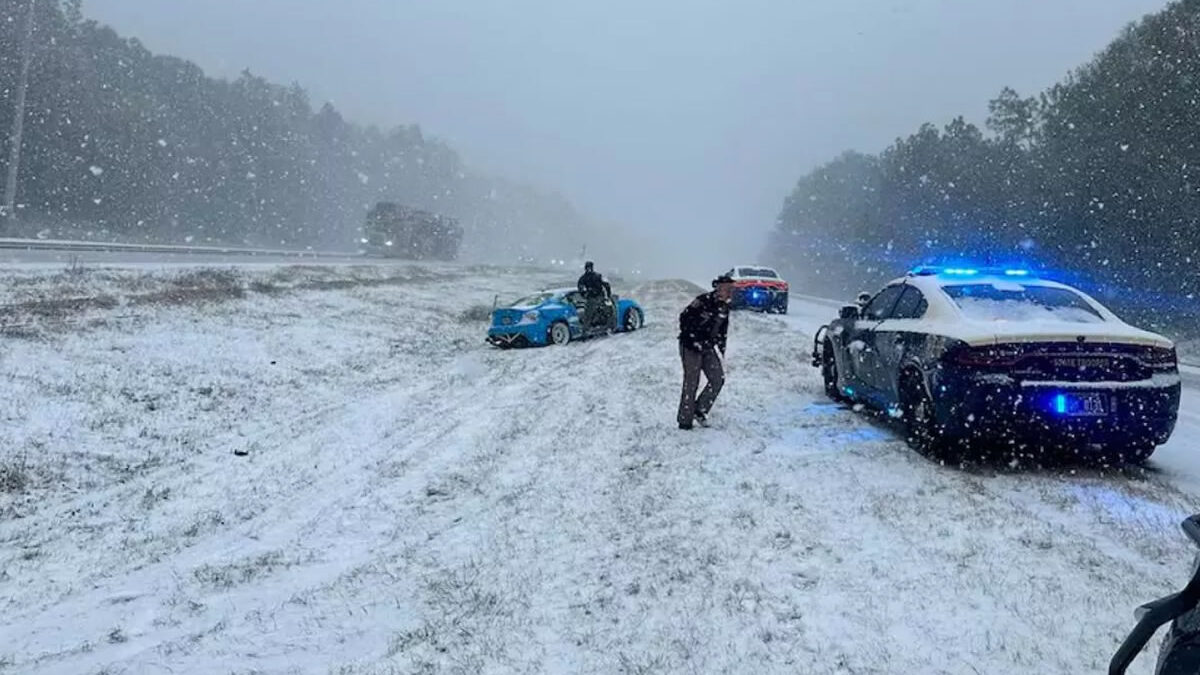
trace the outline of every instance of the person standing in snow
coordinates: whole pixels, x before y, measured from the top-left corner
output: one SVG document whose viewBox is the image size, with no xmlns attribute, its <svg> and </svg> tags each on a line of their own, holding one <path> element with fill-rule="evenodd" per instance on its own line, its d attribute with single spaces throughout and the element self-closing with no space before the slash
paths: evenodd
<svg viewBox="0 0 1200 675">
<path fill-rule="evenodd" d="M 692 429 L 695 422 L 707 426 L 707 417 L 724 383 L 724 359 L 733 286 L 733 279 L 727 275 L 722 275 L 712 281 L 713 291 L 697 296 L 680 314 L 679 348 L 683 369 L 683 383 L 677 419 L 680 430 Z M 707 385 L 697 399 L 696 395 L 702 372 L 707 380 Z"/>
<path fill-rule="evenodd" d="M 585 300 L 584 320 L 583 321 L 585 329 L 590 328 L 595 321 L 600 304 L 604 297 L 606 285 L 601 275 L 594 271 L 594 263 L 588 260 L 585 264 L 585 270 L 577 282 L 577 287 Z"/>
</svg>

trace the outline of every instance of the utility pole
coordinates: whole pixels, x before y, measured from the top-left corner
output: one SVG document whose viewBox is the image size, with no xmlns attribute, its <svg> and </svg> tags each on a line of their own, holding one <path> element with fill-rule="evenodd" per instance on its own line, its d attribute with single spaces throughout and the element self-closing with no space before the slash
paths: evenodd
<svg viewBox="0 0 1200 675">
<path fill-rule="evenodd" d="M 19 78 L 15 97 L 13 126 L 9 141 L 10 147 L 4 198 L 5 217 L 10 227 L 16 222 L 16 206 L 15 202 L 23 129 L 26 95 L 30 66 L 32 58 L 32 41 L 37 0 L 28 0 L 28 7 L 23 28 L 22 51 Z"/>
</svg>

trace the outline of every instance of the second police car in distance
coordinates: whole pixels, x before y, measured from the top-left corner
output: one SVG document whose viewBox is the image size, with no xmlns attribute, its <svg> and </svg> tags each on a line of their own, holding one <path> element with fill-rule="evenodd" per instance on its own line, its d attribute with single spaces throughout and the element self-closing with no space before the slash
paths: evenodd
<svg viewBox="0 0 1200 675">
<path fill-rule="evenodd" d="M 734 291 L 732 302 L 732 309 L 747 309 L 772 313 L 787 314 L 789 299 L 789 285 L 774 268 L 760 265 L 739 265 L 730 269 L 726 274 L 734 280 Z"/>
<path fill-rule="evenodd" d="M 813 366 L 820 366 L 827 394 L 836 400 L 857 402 L 902 416 L 910 445 L 934 456 L 953 457 L 971 449 L 981 454 L 1002 444 L 1054 445 L 1080 452 L 1103 452 L 1106 458 L 1133 463 L 1142 462 L 1170 437 L 1176 423 L 1181 389 L 1175 347 L 1169 339 L 1128 325 L 1094 299 L 1069 286 L 1038 277 L 1025 270 L 990 270 L 970 268 L 920 268 L 890 283 L 861 306 L 844 306 L 838 319 L 818 330 L 814 343 Z"/>
</svg>

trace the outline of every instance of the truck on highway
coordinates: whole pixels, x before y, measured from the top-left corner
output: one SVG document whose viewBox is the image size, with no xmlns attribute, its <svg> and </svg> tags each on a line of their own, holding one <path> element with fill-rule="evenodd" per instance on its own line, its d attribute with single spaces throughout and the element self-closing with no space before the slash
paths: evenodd
<svg viewBox="0 0 1200 675">
<path fill-rule="evenodd" d="M 451 261 L 457 259 L 464 230 L 456 219 L 392 202 L 379 202 L 367 213 L 363 242 L 367 254 L 418 260 L 438 260 Z"/>
</svg>

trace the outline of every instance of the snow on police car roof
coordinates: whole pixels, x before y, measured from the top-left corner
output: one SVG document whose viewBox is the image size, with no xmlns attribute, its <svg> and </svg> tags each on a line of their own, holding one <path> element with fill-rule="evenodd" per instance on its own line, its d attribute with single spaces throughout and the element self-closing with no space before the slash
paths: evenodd
<svg viewBox="0 0 1200 675">
<path fill-rule="evenodd" d="M 1128 325 L 1100 303 L 1078 289 L 1022 271 L 988 271 L 952 268 L 931 273 L 926 271 L 894 280 L 889 285 L 905 283 L 922 291 L 928 304 L 927 313 L 919 320 L 931 332 L 962 340 L 974 345 L 1002 342 L 1069 341 L 1079 340 L 1129 343 L 1166 347 L 1174 346 L 1168 338 Z"/>
<path fill-rule="evenodd" d="M 778 274 L 773 268 L 762 265 L 736 265 L 734 268 L 734 276 L 745 278 L 768 278 L 775 279 L 780 278 Z"/>
</svg>

